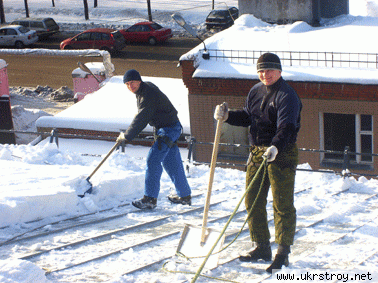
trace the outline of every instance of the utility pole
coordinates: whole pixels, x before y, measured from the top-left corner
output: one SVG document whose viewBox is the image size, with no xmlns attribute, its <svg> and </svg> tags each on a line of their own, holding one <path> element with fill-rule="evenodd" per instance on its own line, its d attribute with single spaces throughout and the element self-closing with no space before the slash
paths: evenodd
<svg viewBox="0 0 378 283">
<path fill-rule="evenodd" d="M 96 0 L 94 0 L 94 8 L 97 8 L 98 4 L 98 1 Z"/>
<path fill-rule="evenodd" d="M 52 0 L 52 7 L 55 7 L 55 2 L 56 1 Z"/>
<path fill-rule="evenodd" d="M 149 21 L 152 21 L 151 7 L 150 0 L 147 0 L 148 12 Z"/>
</svg>

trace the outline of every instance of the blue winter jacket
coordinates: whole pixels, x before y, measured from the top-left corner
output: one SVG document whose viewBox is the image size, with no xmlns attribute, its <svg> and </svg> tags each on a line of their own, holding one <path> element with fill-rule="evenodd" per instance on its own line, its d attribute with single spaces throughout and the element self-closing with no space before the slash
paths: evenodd
<svg viewBox="0 0 378 283">
<path fill-rule="evenodd" d="M 288 145 L 296 142 L 298 132 L 300 128 L 300 116 L 302 105 L 300 99 L 294 89 L 289 86 L 285 80 L 281 77 L 276 83 L 270 86 L 266 86 L 261 82 L 253 86 L 248 94 L 243 110 L 229 112 L 229 117 L 226 122 L 232 125 L 239 126 L 250 127 L 250 137 L 252 145 L 276 146 L 279 152 L 283 150 Z"/>
</svg>

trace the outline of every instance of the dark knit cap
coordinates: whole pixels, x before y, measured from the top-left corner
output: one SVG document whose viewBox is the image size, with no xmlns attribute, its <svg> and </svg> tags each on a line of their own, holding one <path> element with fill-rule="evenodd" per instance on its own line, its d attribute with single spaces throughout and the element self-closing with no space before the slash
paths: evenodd
<svg viewBox="0 0 378 283">
<path fill-rule="evenodd" d="M 276 55 L 272 53 L 263 53 L 259 58 L 257 62 L 257 72 L 261 71 L 262 70 L 270 70 L 268 69 L 278 70 L 282 71 L 281 63 L 279 57 Z"/>
<path fill-rule="evenodd" d="M 125 83 L 131 81 L 142 81 L 141 77 L 139 73 L 139 72 L 134 69 L 131 69 L 127 71 L 124 75 L 123 79 L 123 83 Z"/>
</svg>

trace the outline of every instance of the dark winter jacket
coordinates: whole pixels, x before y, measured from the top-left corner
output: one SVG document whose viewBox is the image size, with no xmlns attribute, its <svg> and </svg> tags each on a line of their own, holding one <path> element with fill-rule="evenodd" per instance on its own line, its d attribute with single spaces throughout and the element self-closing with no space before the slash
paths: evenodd
<svg viewBox="0 0 378 283">
<path fill-rule="evenodd" d="M 270 86 L 266 86 L 261 82 L 252 87 L 247 97 L 244 109 L 239 111 L 230 111 L 228 120 L 226 122 L 232 125 L 239 126 L 250 127 L 250 132 L 251 142 L 253 145 L 276 146 L 279 152 L 283 150 L 287 144 L 291 144 L 296 142 L 298 132 L 300 128 L 300 113 L 302 108 L 302 104 L 296 92 L 287 84 L 285 80 L 281 77 L 276 83 Z"/>
<path fill-rule="evenodd" d="M 141 82 L 140 88 L 138 90 L 135 94 L 137 99 L 137 104 L 138 112 L 128 129 L 126 130 L 125 135 L 126 140 L 130 141 L 133 139 L 149 124 L 153 127 L 157 128 L 167 127 L 175 124 L 178 120 L 177 111 L 165 94 L 162 92 L 160 90 L 157 86 L 150 82 Z"/>
</svg>

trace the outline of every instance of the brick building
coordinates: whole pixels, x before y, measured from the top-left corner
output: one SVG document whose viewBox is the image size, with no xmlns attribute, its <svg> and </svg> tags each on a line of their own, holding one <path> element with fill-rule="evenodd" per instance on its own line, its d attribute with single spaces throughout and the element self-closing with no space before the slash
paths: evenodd
<svg viewBox="0 0 378 283">
<path fill-rule="evenodd" d="M 370 154 L 378 152 L 378 145 L 374 138 L 374 134 L 378 129 L 378 81 L 375 58 L 377 54 L 372 54 L 372 61 L 358 62 L 351 63 L 351 60 L 337 60 L 337 65 L 349 64 L 348 68 L 335 67 L 334 57 L 338 54 L 332 53 L 332 60 L 318 60 L 323 66 L 312 68 L 305 68 L 293 65 L 303 65 L 306 60 L 291 62 L 295 54 L 288 52 L 276 52 L 280 57 L 283 64 L 283 77 L 297 92 L 302 100 L 303 106 L 301 128 L 298 139 L 298 146 L 303 149 L 314 149 L 322 152 L 300 151 L 300 164 L 307 163 L 314 169 L 324 168 L 341 171 L 343 162 L 343 155 L 325 151 L 343 152 L 348 145 L 351 152 L 364 153 L 351 156 L 349 169 L 354 173 L 372 174 L 376 175 L 378 171 L 377 161 Z M 202 142 L 213 142 L 215 133 L 216 122 L 212 116 L 216 105 L 226 101 L 231 109 L 242 109 L 249 90 L 258 80 L 255 63 L 261 52 L 253 53 L 250 59 L 254 62 L 236 67 L 233 63 L 225 62 L 224 54 L 217 58 L 210 50 L 210 60 L 219 60 L 211 65 L 212 70 L 206 69 L 206 62 L 198 64 L 198 59 L 184 58 L 180 61 L 183 80 L 189 91 L 189 102 L 191 133 L 196 140 Z M 230 163 L 245 163 L 248 153 L 247 146 L 233 147 L 221 146 L 219 150 L 218 161 Z M 221 143 L 248 145 L 247 128 L 230 126 L 225 123 L 222 132 Z M 193 159 L 202 162 L 210 162 L 212 145 L 197 144 Z M 351 58 L 351 54 L 340 54 L 338 56 Z M 231 72 L 237 68 L 245 68 L 244 71 Z M 307 60 L 309 64 L 314 64 L 312 60 Z M 305 53 L 297 55 L 303 58 Z M 224 70 L 231 73 L 225 75 Z M 371 63 L 374 68 L 369 68 Z"/>
</svg>

